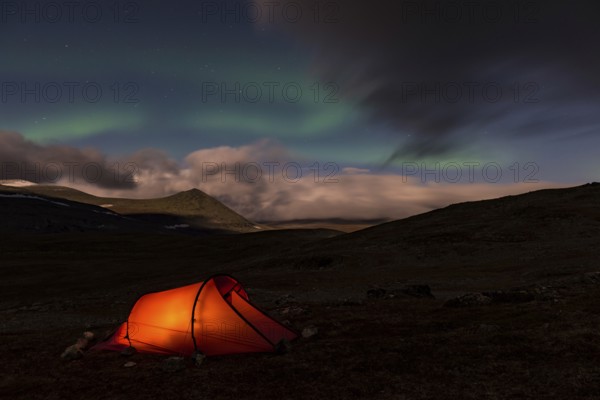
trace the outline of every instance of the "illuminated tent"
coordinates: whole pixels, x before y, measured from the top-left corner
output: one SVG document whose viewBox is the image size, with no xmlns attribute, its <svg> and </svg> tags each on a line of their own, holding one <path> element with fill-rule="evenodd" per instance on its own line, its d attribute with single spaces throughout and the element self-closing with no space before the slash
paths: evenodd
<svg viewBox="0 0 600 400">
<path fill-rule="evenodd" d="M 139 352 L 164 354 L 191 355 L 197 350 L 208 356 L 238 353 L 263 352 L 272 352 L 276 350 L 278 343 L 284 339 L 292 340 L 298 336 L 296 332 L 274 320 L 251 303 L 247 294 L 239 282 L 229 275 L 216 275 L 202 282 L 161 292 L 149 293 L 139 298 L 133 307 L 126 322 L 121 325 L 111 337 L 95 346 L 95 349 L 122 350 L 132 346 Z"/>
</svg>

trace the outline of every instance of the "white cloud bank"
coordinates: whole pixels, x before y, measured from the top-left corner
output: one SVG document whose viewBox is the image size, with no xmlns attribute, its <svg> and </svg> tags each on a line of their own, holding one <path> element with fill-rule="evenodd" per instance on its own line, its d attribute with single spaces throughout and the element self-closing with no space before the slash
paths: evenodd
<svg viewBox="0 0 600 400">
<path fill-rule="evenodd" d="M 374 173 L 367 169 L 348 166 L 343 168 L 331 163 L 317 163 L 295 157 L 281 145 L 266 140 L 246 146 L 234 147 L 224 146 L 198 150 L 191 153 L 180 163 L 157 149 L 144 149 L 120 160 L 112 160 L 95 149 L 79 149 L 67 146 L 42 146 L 26 140 L 19 134 L 0 132 L 0 179 L 18 180 L 22 179 L 42 184 L 51 183 L 73 187 L 99 196 L 141 198 L 162 197 L 193 188 L 197 188 L 216 198 L 249 219 L 257 221 L 274 221 L 304 219 L 398 219 L 458 202 L 493 198 L 511 194 L 517 194 L 560 185 L 548 182 L 528 183 L 470 183 L 432 182 L 422 183 L 418 176 L 407 177 L 391 173 Z"/>
<path fill-rule="evenodd" d="M 396 174 L 374 173 L 368 170 L 350 167 L 338 168 L 334 165 L 319 164 L 318 169 L 313 162 L 294 161 L 287 149 L 270 142 L 266 141 L 251 145 L 236 147 L 225 146 L 199 150 L 189 154 L 180 166 L 162 153 L 146 150 L 137 153 L 130 158 L 138 165 L 137 184 L 134 190 L 101 188 L 90 185 L 77 185 L 83 190 L 103 196 L 147 198 L 164 196 L 193 188 L 198 188 L 221 201 L 250 220 L 273 221 L 303 219 L 328 219 L 335 218 L 355 220 L 368 219 L 397 219 L 424 212 L 458 202 L 487 199 L 527 192 L 561 185 L 548 182 L 526 183 L 468 183 L 432 182 L 422 183 L 419 177 L 406 177 Z"/>
</svg>

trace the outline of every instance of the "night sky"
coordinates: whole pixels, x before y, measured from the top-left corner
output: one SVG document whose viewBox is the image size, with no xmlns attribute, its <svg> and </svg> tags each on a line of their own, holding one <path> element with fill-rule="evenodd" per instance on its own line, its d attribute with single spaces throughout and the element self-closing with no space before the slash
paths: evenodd
<svg viewBox="0 0 600 400">
<path fill-rule="evenodd" d="M 108 4 L 91 2 L 0 2 L 1 85 L 0 90 L 0 161 L 21 164 L 92 160 L 107 169 L 115 161 L 136 163 L 136 182 L 85 181 L 63 182 L 97 194 L 136 197 L 163 195 L 197 186 L 248 216 L 256 219 L 333 218 L 396 218 L 466 199 L 475 199 L 599 180 L 598 151 L 600 143 L 600 32 L 596 2 L 586 1 L 483 1 L 461 2 L 429 1 L 262 1 L 230 1 L 120 2 Z M 316 161 L 323 176 L 325 163 L 332 162 L 334 182 L 315 182 L 314 178 L 280 182 L 205 182 L 202 162 L 226 163 L 275 161 L 300 163 L 305 179 Z M 499 180 L 478 176 L 453 182 L 444 172 L 439 180 L 423 179 L 413 168 L 434 165 L 464 167 L 464 163 L 493 163 L 504 172 Z M 43 176 L 19 171 L 18 177 L 41 182 L 48 181 Z M 11 178 L 3 166 L 3 178 Z"/>
</svg>

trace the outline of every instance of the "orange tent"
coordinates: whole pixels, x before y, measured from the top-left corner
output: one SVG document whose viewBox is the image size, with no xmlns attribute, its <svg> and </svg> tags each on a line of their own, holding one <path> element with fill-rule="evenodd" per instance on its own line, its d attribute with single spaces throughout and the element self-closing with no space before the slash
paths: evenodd
<svg viewBox="0 0 600 400">
<path fill-rule="evenodd" d="M 121 350 L 132 346 L 139 352 L 164 354 L 191 355 L 197 350 L 208 356 L 238 353 L 263 352 L 273 352 L 282 339 L 292 340 L 297 337 L 297 333 L 268 316 L 249 301 L 248 295 L 238 281 L 227 275 L 215 275 L 205 281 L 175 289 L 147 294 L 138 299 L 131 311 L 127 321 L 122 324 L 111 337 L 95 346 L 96 349 Z"/>
</svg>

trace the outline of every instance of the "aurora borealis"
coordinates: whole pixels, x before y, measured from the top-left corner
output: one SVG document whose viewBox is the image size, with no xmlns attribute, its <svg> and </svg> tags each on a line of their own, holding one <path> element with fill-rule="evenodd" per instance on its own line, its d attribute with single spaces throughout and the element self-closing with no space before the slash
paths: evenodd
<svg viewBox="0 0 600 400">
<path fill-rule="evenodd" d="M 303 143 L 317 137 L 330 135 L 352 126 L 356 117 L 351 101 L 343 100 L 336 103 L 315 102 L 313 85 L 321 82 L 309 73 L 309 60 L 292 44 L 282 41 L 277 35 L 264 33 L 249 23 L 223 24 L 218 21 L 202 25 L 201 16 L 187 10 L 200 10 L 192 1 L 175 9 L 155 3 L 140 5 L 136 23 L 116 23 L 108 17 L 94 24 L 75 18 L 75 23 L 43 24 L 11 22 L 11 17 L 3 27 L 2 44 L 5 56 L 2 63 L 3 80 L 2 113 L 3 129 L 21 132 L 25 137 L 45 143 L 57 142 L 81 145 L 91 144 L 109 152 L 127 152 L 139 149 L 141 144 L 159 147 L 181 156 L 191 149 L 224 144 L 239 145 L 266 137 L 276 138 L 289 143 Z M 254 84 L 264 90 L 263 98 L 255 103 L 230 95 L 222 103 L 220 93 L 208 96 L 206 87 L 215 84 L 229 90 Z M 300 100 L 293 103 L 283 97 L 282 87 L 287 84 L 297 85 L 303 91 Z M 270 100 L 268 83 L 278 87 Z M 96 102 L 97 87 L 103 92 Z"/>
<path fill-rule="evenodd" d="M 500 183 L 516 185 L 499 190 L 498 183 L 480 182 L 472 197 L 518 192 L 546 185 L 574 184 L 597 180 L 600 118 L 598 112 L 599 37 L 590 2 L 512 2 L 382 1 L 375 5 L 364 2 L 266 1 L 179 1 L 171 3 L 155 1 L 113 3 L 14 1 L 0 5 L 0 47 L 2 51 L 0 98 L 0 131 L 17 132 L 40 147 L 93 148 L 102 158 L 139 161 L 143 152 L 146 166 L 178 165 L 162 172 L 183 181 L 146 192 L 130 188 L 115 194 L 135 197 L 164 194 L 204 182 L 181 177 L 190 170 L 190 157 L 198 152 L 219 163 L 231 160 L 210 158 L 247 152 L 250 162 L 276 155 L 305 164 L 335 162 L 341 171 L 361 171 L 362 179 L 378 180 L 378 192 L 382 193 L 386 176 L 402 182 L 405 163 L 497 163 L 510 175 L 511 166 L 533 163 L 538 167 L 535 183 L 503 179 Z M 381 195 L 387 203 L 366 199 L 377 194 L 353 174 L 350 180 L 367 192 L 356 196 L 358 210 L 403 208 L 410 199 Z M 0 155 L 13 161 L 32 160 L 30 144 L 0 150 Z M 240 210 L 248 209 L 241 200 L 233 202 L 232 187 L 219 190 L 206 186 L 207 191 Z M 420 211 L 456 199 L 445 192 L 424 203 L 416 196 Z M 260 198 L 262 210 L 279 201 L 280 188 Z M 316 199 L 327 199 L 328 194 L 312 184 Z M 406 186 L 391 185 L 389 192 L 407 191 Z M 162 160 L 148 160 L 148 154 L 161 154 Z M 41 160 L 53 159 L 51 150 Z M 369 217 L 386 217 L 383 211 Z M 318 215 L 298 213 L 298 218 Z M 243 149 L 262 149 L 260 154 Z M 283 210 L 276 218 L 286 218 Z"/>
</svg>

